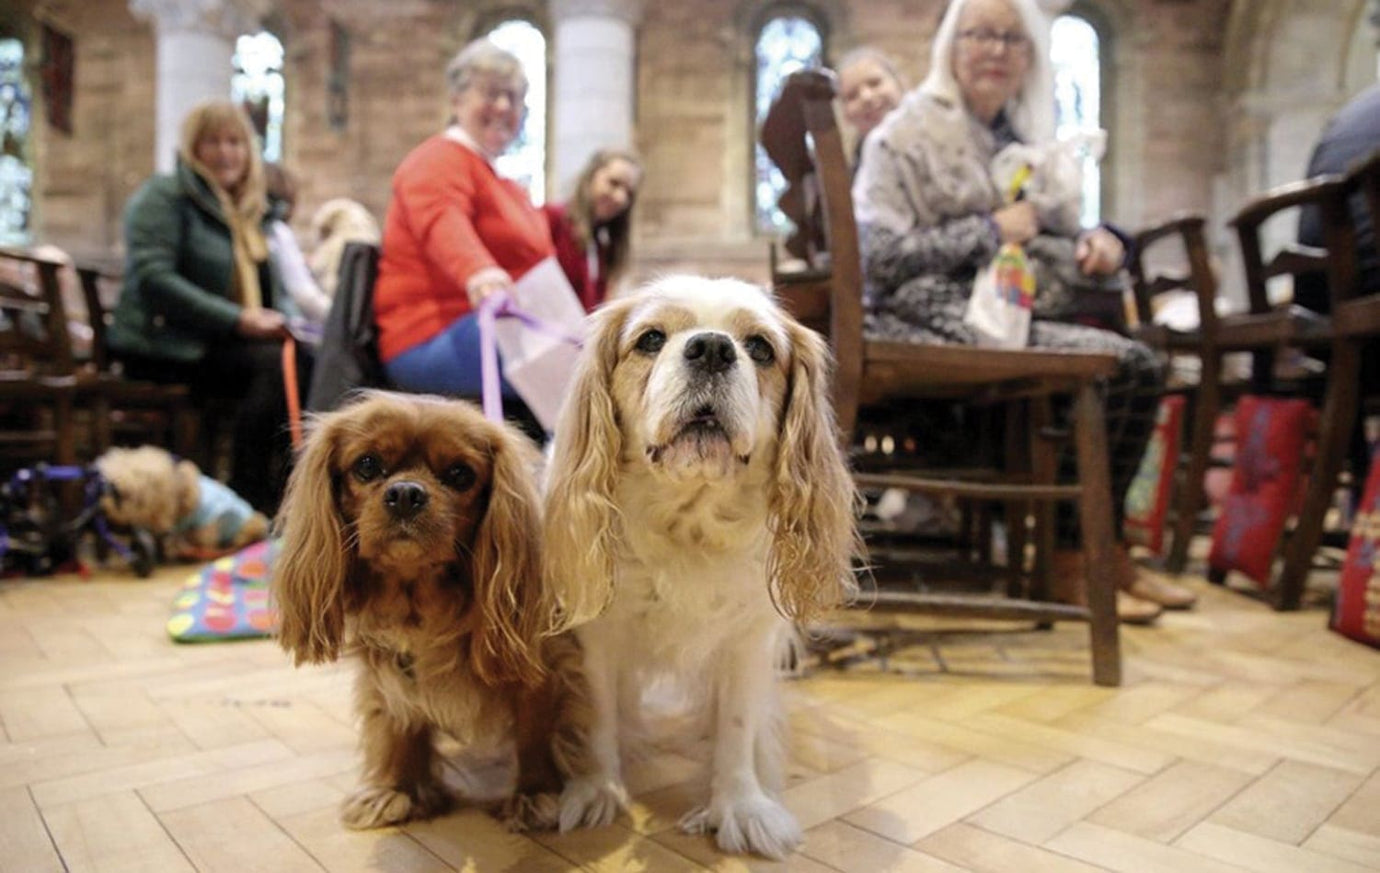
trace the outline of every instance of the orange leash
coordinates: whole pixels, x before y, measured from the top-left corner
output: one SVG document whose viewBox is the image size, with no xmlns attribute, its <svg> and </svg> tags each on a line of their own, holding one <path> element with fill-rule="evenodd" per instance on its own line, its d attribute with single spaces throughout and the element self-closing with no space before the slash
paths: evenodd
<svg viewBox="0 0 1380 873">
<path fill-rule="evenodd" d="M 288 413 L 288 421 L 293 449 L 300 448 L 302 441 L 302 419 L 296 360 L 296 343 L 294 338 L 290 336 L 283 341 L 282 366 Z"/>
</svg>

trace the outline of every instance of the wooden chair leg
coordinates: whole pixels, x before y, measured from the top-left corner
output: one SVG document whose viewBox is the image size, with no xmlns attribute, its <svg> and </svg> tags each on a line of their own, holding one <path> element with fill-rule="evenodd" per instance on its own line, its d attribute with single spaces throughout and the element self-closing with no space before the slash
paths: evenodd
<svg viewBox="0 0 1380 873">
<path fill-rule="evenodd" d="M 1095 385 L 1084 383 L 1078 390 L 1074 406 L 1074 424 L 1079 478 L 1081 489 L 1078 505 L 1085 565 L 1094 683 L 1101 686 L 1120 686 L 1122 678 L 1118 620 L 1116 610 L 1116 583 L 1110 571 L 1113 545 L 1113 515 L 1104 405 Z"/>
<path fill-rule="evenodd" d="M 1036 484 L 1055 485 L 1058 476 L 1057 447 L 1048 434 L 1053 421 L 1049 398 L 1040 398 L 1030 402 L 1029 450 L 1031 457 L 1031 481 Z M 1051 561 L 1056 541 L 1056 507 L 1051 501 L 1040 501 L 1033 509 L 1035 519 L 1034 540 L 1036 561 L 1032 581 L 1032 600 L 1049 600 Z"/>
<path fill-rule="evenodd" d="M 198 418 L 194 410 L 188 406 L 181 406 L 169 412 L 171 437 L 171 443 L 174 453 L 184 458 L 193 459 L 195 463 L 200 461 L 198 448 L 201 435 L 199 434 Z"/>
<path fill-rule="evenodd" d="M 1210 464 L 1214 433 L 1221 403 L 1220 379 L 1221 375 L 1221 355 L 1204 355 L 1199 385 L 1193 396 L 1192 407 L 1192 427 L 1189 443 L 1189 461 L 1177 494 L 1175 526 L 1170 551 L 1165 563 L 1165 569 L 1172 573 L 1182 573 L 1186 566 L 1189 548 L 1196 531 L 1197 517 L 1204 504 L 1206 474 Z"/>
<path fill-rule="evenodd" d="M 1276 583 L 1276 607 L 1281 610 L 1295 610 L 1300 606 L 1315 552 L 1321 540 L 1325 516 L 1334 495 L 1343 460 L 1347 456 L 1359 401 L 1359 346 L 1351 340 L 1334 343 L 1332 358 L 1329 364 L 1326 391 L 1319 427 L 1313 466 L 1306 495 L 1295 528 L 1286 545 L 1283 566 Z"/>
<path fill-rule="evenodd" d="M 109 449 L 113 441 L 111 417 L 112 413 L 109 399 L 105 397 L 98 397 L 93 401 L 91 409 L 92 421 L 92 456 L 99 456 Z"/>
</svg>

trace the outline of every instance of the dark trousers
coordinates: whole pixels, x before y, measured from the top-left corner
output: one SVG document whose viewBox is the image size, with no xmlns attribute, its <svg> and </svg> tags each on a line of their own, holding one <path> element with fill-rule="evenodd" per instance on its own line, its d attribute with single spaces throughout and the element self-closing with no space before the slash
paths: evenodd
<svg viewBox="0 0 1380 873">
<path fill-rule="evenodd" d="M 282 365 L 282 343 L 277 341 L 232 340 L 211 347 L 202 361 L 187 363 L 125 355 L 119 356 L 129 377 L 137 379 L 189 385 L 195 401 L 221 400 L 233 402 L 232 447 L 229 487 L 260 511 L 272 517 L 280 501 L 292 458 L 288 421 L 287 401 Z M 311 356 L 299 344 L 297 358 L 298 386 L 310 385 Z"/>
</svg>

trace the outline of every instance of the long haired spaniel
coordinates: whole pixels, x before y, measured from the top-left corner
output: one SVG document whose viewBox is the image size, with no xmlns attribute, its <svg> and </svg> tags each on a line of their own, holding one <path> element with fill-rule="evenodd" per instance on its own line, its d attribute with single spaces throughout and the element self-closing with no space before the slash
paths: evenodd
<svg viewBox="0 0 1380 873">
<path fill-rule="evenodd" d="M 374 827 L 432 815 L 449 805 L 433 740 L 439 730 L 472 747 L 496 747 L 515 735 L 519 776 L 507 813 L 517 826 L 554 826 L 563 776 L 588 771 L 585 733 L 590 715 L 577 642 L 571 633 L 551 637 L 553 610 L 540 570 L 540 506 L 532 469 L 535 452 L 524 436 L 488 421 L 471 404 L 375 391 L 356 404 L 317 419 L 292 475 L 279 519 L 283 541 L 272 584 L 280 616 L 279 642 L 301 664 L 333 661 L 344 651 L 357 657 L 356 702 L 364 758 L 363 786 L 344 802 L 342 821 L 352 828 Z"/>
<path fill-rule="evenodd" d="M 808 619 L 853 591 L 852 558 L 856 553 L 855 490 L 838 445 L 828 395 L 829 357 L 821 339 L 785 314 L 761 288 L 734 280 L 668 277 L 597 311 L 559 424 L 548 479 L 545 528 L 547 574 L 582 642 L 595 714 L 591 738 L 596 771 L 569 781 L 561 798 L 561 829 L 609 823 L 627 799 L 620 771 L 619 726 L 634 723 L 644 689 L 670 678 L 712 718 L 712 767 L 708 802 L 684 815 L 680 827 L 691 834 L 715 831 L 721 849 L 782 858 L 803 839 L 798 824 L 774 795 L 779 786 L 779 721 L 774 672 L 794 621 Z"/>
</svg>

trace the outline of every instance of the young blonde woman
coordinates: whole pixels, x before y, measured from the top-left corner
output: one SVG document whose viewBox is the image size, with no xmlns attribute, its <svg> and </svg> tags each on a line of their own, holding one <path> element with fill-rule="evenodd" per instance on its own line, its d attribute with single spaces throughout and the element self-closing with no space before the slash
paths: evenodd
<svg viewBox="0 0 1380 873">
<path fill-rule="evenodd" d="M 870 46 L 863 46 L 846 53 L 837 64 L 840 109 L 845 122 L 852 128 L 855 168 L 860 157 L 864 140 L 900 102 L 905 91 L 905 86 L 897 69 L 891 59 L 884 52 Z"/>
<path fill-rule="evenodd" d="M 572 200 L 563 204 L 546 204 L 542 209 L 548 221 L 558 260 L 585 308 L 588 312 L 605 300 L 628 270 L 631 254 L 631 233 L 632 211 L 642 179 L 642 167 L 638 158 L 628 150 L 604 149 L 594 153 L 586 163 L 577 180 Z"/>
</svg>

